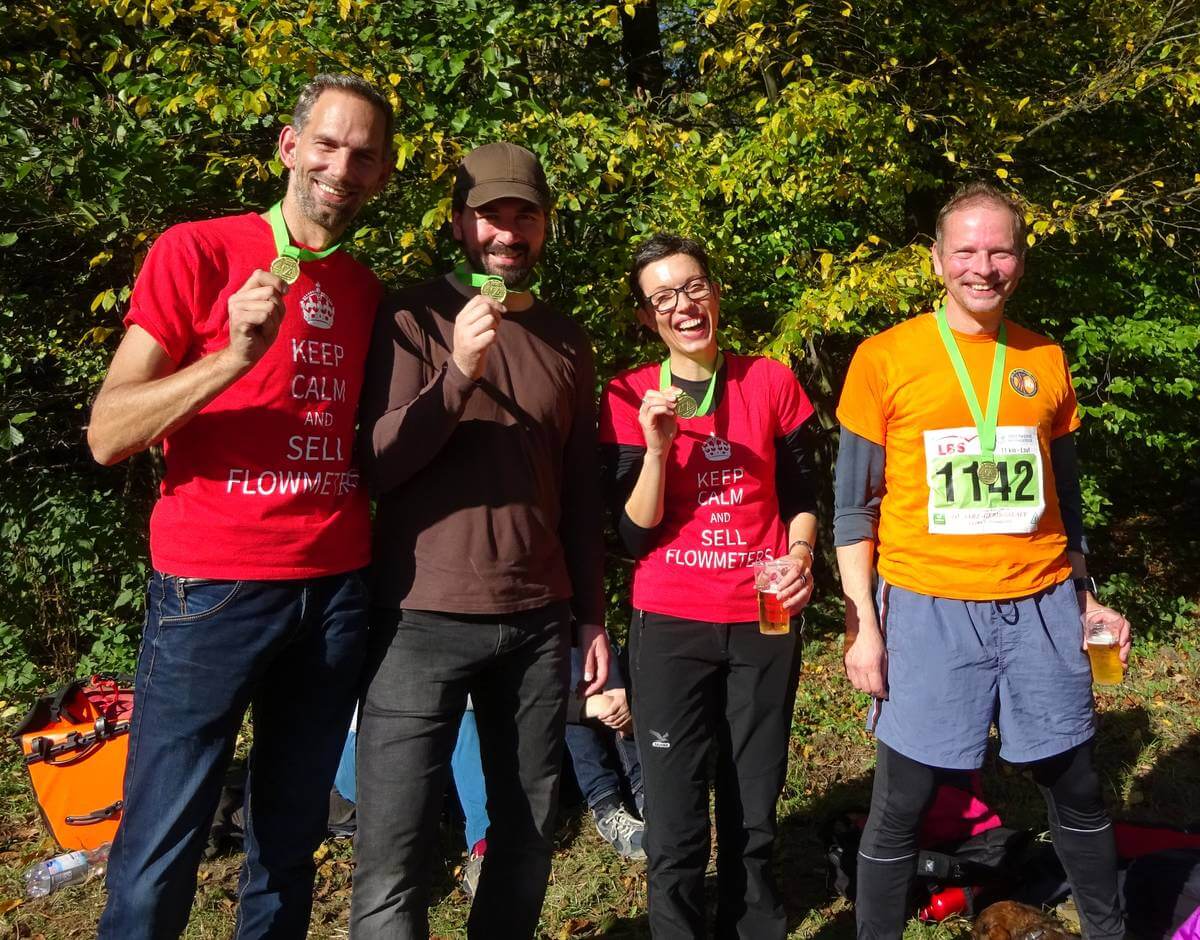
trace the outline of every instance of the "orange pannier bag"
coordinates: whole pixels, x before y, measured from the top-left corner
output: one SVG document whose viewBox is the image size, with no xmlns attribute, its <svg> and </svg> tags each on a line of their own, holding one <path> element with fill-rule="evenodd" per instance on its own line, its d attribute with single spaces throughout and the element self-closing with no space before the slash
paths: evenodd
<svg viewBox="0 0 1200 940">
<path fill-rule="evenodd" d="M 65 850 L 92 849 L 112 840 L 121 817 L 123 783 L 133 705 L 132 678 L 127 676 L 100 675 L 74 681 L 53 695 L 38 699 L 12 736 L 20 743 L 40 812 L 55 841 Z"/>
</svg>

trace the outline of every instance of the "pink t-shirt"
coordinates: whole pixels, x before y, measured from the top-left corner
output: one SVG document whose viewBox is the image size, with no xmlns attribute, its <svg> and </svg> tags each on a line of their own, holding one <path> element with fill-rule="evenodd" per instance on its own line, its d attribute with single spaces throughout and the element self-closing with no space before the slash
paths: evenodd
<svg viewBox="0 0 1200 940">
<path fill-rule="evenodd" d="M 638 609 L 699 621 L 729 623 L 758 620 L 751 564 L 786 553 L 787 532 L 780 515 L 776 489 L 775 441 L 797 429 L 814 411 L 792 371 L 772 359 L 726 354 L 724 397 L 710 415 L 680 421 L 667 466 L 663 515 L 654 549 L 635 564 L 632 603 Z M 601 442 L 645 447 L 637 413 L 645 390 L 659 386 L 660 364 L 653 363 L 622 373 L 610 382 L 602 396 L 599 433 Z"/>
<path fill-rule="evenodd" d="M 164 441 L 166 475 L 151 520 L 151 554 L 155 569 L 177 576 L 269 580 L 317 576 L 354 570 L 369 563 L 369 506 L 354 454 L 355 425 L 365 357 L 381 287 L 372 273 L 341 250 L 322 260 L 301 263 L 301 274 L 285 297 L 286 313 L 277 337 L 260 362 Z M 138 277 L 125 323 L 145 329 L 180 369 L 229 345 L 227 301 L 258 268 L 266 270 L 276 253 L 271 229 L 257 213 L 172 226 L 154 244 Z"/>
</svg>

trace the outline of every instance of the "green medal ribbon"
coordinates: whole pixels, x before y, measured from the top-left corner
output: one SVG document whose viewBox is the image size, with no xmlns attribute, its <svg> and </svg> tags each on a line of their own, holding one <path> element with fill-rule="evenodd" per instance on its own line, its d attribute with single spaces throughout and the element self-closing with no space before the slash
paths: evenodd
<svg viewBox="0 0 1200 940">
<path fill-rule="evenodd" d="M 722 355 L 719 350 L 712 375 L 709 380 L 705 395 L 698 406 L 690 394 L 681 391 L 676 400 L 676 415 L 681 418 L 704 417 L 709 413 L 712 405 L 717 377 L 723 362 Z M 670 357 L 661 363 L 660 372 L 660 391 L 666 391 L 671 385 Z"/>
<path fill-rule="evenodd" d="M 521 298 L 530 296 L 530 291 L 515 291 L 508 289 L 503 279 L 496 275 L 475 273 L 467 269 L 466 265 L 457 265 L 454 272 L 461 283 L 479 289 L 481 294 L 503 304 L 508 297 Z"/>
<path fill-rule="evenodd" d="M 321 251 L 314 251 L 293 245 L 282 213 L 282 202 L 278 202 L 268 210 L 268 219 L 273 233 L 277 256 L 294 258 L 299 262 L 321 260 L 336 251 L 342 246 L 340 241 Z"/>
<path fill-rule="evenodd" d="M 940 337 L 953 365 L 959 384 L 976 425 L 979 437 L 982 463 L 980 477 L 984 483 L 995 482 L 995 465 L 992 460 L 995 448 L 999 407 L 1006 350 L 1006 325 L 1002 319 L 996 339 L 996 347 L 993 360 L 986 417 L 982 412 L 966 365 L 948 324 L 945 304 L 935 314 Z M 984 472 L 990 463 L 990 471 Z"/>
<path fill-rule="evenodd" d="M 268 210 L 268 219 L 273 235 L 276 251 L 276 257 L 269 266 L 270 273 L 279 277 L 287 284 L 293 284 L 298 279 L 300 271 L 299 264 L 303 261 L 321 260 L 341 248 L 340 241 L 321 251 L 314 251 L 293 245 L 282 211 L 282 202 L 278 202 Z"/>
</svg>

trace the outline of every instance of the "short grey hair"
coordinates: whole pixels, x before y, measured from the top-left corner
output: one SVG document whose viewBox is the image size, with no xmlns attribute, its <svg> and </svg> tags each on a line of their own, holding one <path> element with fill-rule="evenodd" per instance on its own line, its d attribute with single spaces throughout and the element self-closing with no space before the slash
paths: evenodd
<svg viewBox="0 0 1200 940">
<path fill-rule="evenodd" d="M 980 204 L 989 204 L 1008 211 L 1012 218 L 1018 256 L 1023 256 L 1025 252 L 1027 228 L 1022 207 L 1016 198 L 989 183 L 982 181 L 974 181 L 961 186 L 941 209 L 936 219 L 935 228 L 935 241 L 940 245 L 942 241 L 945 221 L 952 213 Z"/>
<path fill-rule="evenodd" d="M 302 131 L 318 98 L 327 90 L 337 90 L 356 95 L 377 108 L 384 118 L 384 140 L 385 154 L 391 152 L 394 121 L 394 113 L 392 105 L 380 91 L 368 82 L 357 75 L 324 73 L 316 76 L 303 87 L 293 110 L 292 125 L 297 133 Z"/>
</svg>

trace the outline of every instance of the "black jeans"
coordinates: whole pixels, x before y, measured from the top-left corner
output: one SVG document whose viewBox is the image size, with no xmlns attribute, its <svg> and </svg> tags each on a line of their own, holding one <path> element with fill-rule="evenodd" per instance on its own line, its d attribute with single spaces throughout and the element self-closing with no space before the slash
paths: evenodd
<svg viewBox="0 0 1200 940">
<path fill-rule="evenodd" d="M 406 610 L 374 610 L 368 652 L 368 682 L 358 728 L 358 824 L 350 935 L 357 940 L 427 940 L 429 888 L 438 840 L 437 829 L 457 734 L 468 692 L 473 700 L 488 798 L 488 847 L 467 928 L 468 938 L 518 938 L 534 936 L 548 880 L 563 747 L 570 639 L 570 608 L 566 601 L 531 611 L 510 614 L 468 615 Z"/>
<path fill-rule="evenodd" d="M 716 937 L 749 940 L 782 940 L 786 934 L 786 916 L 770 869 L 776 828 L 776 803 L 785 779 L 790 728 L 800 664 L 801 643 L 795 628 L 786 636 L 761 636 L 756 623 L 701 623 L 635 611 L 630 633 L 633 712 L 643 771 L 651 933 L 658 940 L 707 936 L 703 887 L 710 846 L 708 803 L 710 749 L 716 744 L 715 797 L 718 899 Z"/>
</svg>

